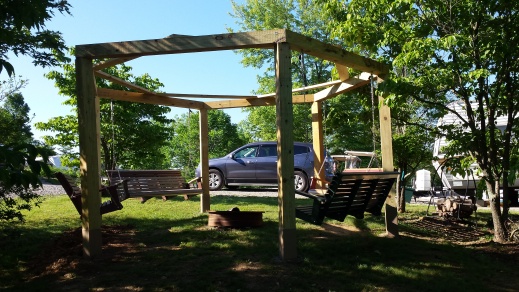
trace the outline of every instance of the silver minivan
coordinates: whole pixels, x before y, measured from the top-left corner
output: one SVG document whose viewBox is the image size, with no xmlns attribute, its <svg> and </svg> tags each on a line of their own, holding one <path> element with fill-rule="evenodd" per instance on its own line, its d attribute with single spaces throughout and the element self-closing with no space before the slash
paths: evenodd
<svg viewBox="0 0 519 292">
<path fill-rule="evenodd" d="M 236 188 L 239 186 L 277 186 L 277 142 L 254 142 L 240 147 L 223 157 L 209 160 L 209 189 L 212 191 L 219 190 L 224 186 L 230 189 Z M 310 179 L 313 175 L 314 163 L 314 158 L 313 145 L 310 143 L 294 142 L 294 181 L 296 190 L 301 191 L 307 191 L 310 185 Z M 323 167 L 326 177 L 331 179 L 332 175 L 333 159 L 327 154 L 325 160 Z M 195 171 L 196 176 L 200 178 L 200 164 Z"/>
</svg>

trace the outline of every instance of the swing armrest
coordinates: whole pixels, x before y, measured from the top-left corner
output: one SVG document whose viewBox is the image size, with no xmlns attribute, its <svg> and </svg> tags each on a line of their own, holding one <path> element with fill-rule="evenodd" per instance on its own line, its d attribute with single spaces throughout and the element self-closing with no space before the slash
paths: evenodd
<svg viewBox="0 0 519 292">
<path fill-rule="evenodd" d="M 123 179 L 125 180 L 118 181 L 118 182 L 114 184 L 109 184 L 111 185 L 101 187 L 99 191 L 101 192 L 105 190 L 110 190 L 110 188 L 116 187 L 116 188 L 120 186 L 121 184 L 126 190 L 127 186 L 127 183 L 132 179 Z"/>
<path fill-rule="evenodd" d="M 120 206 L 119 202 L 124 200 L 130 197 L 128 189 L 128 181 L 132 180 L 130 179 L 124 179 L 114 184 L 108 185 L 110 186 L 105 186 L 100 189 L 100 192 L 104 193 L 108 193 L 112 199 L 112 201 L 116 201 Z M 120 196 L 118 190 L 122 190 L 124 193 Z M 122 185 L 122 189 L 120 188 Z"/>
<path fill-rule="evenodd" d="M 324 196 L 319 196 L 304 192 L 295 190 L 295 192 L 296 194 L 304 196 L 311 199 L 316 200 L 322 203 L 326 201 L 326 197 Z"/>
</svg>

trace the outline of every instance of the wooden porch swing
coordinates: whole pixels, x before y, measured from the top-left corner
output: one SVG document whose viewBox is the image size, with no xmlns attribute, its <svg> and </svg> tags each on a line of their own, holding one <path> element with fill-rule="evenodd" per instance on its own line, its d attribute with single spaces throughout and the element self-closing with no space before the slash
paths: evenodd
<svg viewBox="0 0 519 292">
<path fill-rule="evenodd" d="M 296 193 L 306 197 L 312 199 L 313 205 L 296 206 L 296 217 L 313 224 L 321 225 L 325 217 L 343 222 L 348 214 L 358 219 L 363 219 L 365 211 L 376 216 L 381 215 L 381 210 L 395 181 L 399 177 L 399 172 L 343 172 L 336 173 L 332 180 L 328 185 L 325 195 L 319 195 L 296 191 Z"/>
<path fill-rule="evenodd" d="M 380 168 L 377 160 L 377 165 L 374 169 L 372 165 L 376 158 L 375 116 L 374 111 L 375 106 L 374 97 L 374 93 L 373 76 L 370 76 L 371 89 L 373 136 L 373 152 L 349 151 L 345 151 L 344 155 L 332 155 L 333 160 L 345 161 L 344 170 L 336 172 L 331 182 L 329 182 L 324 195 L 313 193 L 296 191 L 296 193 L 305 197 L 312 199 L 312 204 L 300 206 L 296 207 L 296 217 L 313 224 L 321 225 L 325 217 L 339 221 L 344 221 L 348 214 L 358 219 L 363 219 L 366 211 L 378 217 L 382 212 L 382 208 L 394 183 L 399 176 L 399 172 L 389 171 L 384 171 Z M 366 156 L 371 157 L 367 168 L 359 168 L 354 158 L 360 161 L 357 156 Z M 313 176 L 311 184 L 314 188 L 316 179 Z M 318 173 L 320 175 L 324 161 Z"/>
<path fill-rule="evenodd" d="M 127 181 L 125 180 L 117 184 L 112 185 L 100 188 L 99 192 L 110 197 L 110 199 L 100 204 L 100 215 L 120 210 L 124 207 L 121 202 L 128 198 L 127 192 L 119 192 L 118 188 L 126 189 L 126 185 Z M 71 177 L 60 172 L 56 172 L 55 176 L 58 180 L 64 189 L 80 216 L 82 216 L 82 208 L 81 189 L 79 188 Z"/>
</svg>

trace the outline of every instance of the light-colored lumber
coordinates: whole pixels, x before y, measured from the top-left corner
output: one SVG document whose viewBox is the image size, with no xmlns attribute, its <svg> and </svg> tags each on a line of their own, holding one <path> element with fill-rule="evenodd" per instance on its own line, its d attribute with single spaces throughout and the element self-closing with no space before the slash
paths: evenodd
<svg viewBox="0 0 519 292">
<path fill-rule="evenodd" d="M 325 174 L 326 170 L 324 168 L 325 151 L 323 143 L 323 123 L 322 102 L 313 102 L 311 108 L 312 132 L 312 137 L 314 153 L 314 176 L 316 179 L 316 189 L 325 189 Z"/>
<path fill-rule="evenodd" d="M 349 74 L 348 67 L 345 66 L 340 64 L 336 64 L 336 68 L 339 75 L 340 80 L 343 81 L 344 81 L 350 78 Z"/>
<path fill-rule="evenodd" d="M 147 89 L 137 85 L 131 83 L 114 76 L 113 76 L 101 71 L 96 71 L 94 72 L 95 76 L 105 79 L 117 84 L 121 85 L 138 92 L 152 94 L 157 94 Z"/>
<path fill-rule="evenodd" d="M 214 51 L 225 50 L 232 50 L 250 48 L 273 48 L 276 43 L 285 38 L 285 34 L 286 30 L 282 29 L 273 30 L 249 32 L 230 33 L 198 36 L 176 36 L 157 39 L 105 43 L 81 45 L 76 46 L 76 57 L 103 58 L 115 58 L 139 56 L 171 54 Z"/>
<path fill-rule="evenodd" d="M 200 109 L 199 116 L 199 126 L 200 158 L 201 164 L 202 186 L 203 191 L 200 204 L 201 212 L 208 212 L 210 209 L 209 179 L 209 156 L 208 152 L 209 144 L 208 140 L 209 136 L 208 121 L 208 114 L 207 109 Z"/>
<path fill-rule="evenodd" d="M 95 257 L 101 253 L 102 240 L 101 235 L 101 216 L 100 211 L 101 197 L 97 194 L 100 187 L 100 127 L 99 100 L 95 94 L 95 81 L 92 66 L 92 59 L 76 58 L 76 64 L 78 120 L 79 128 L 79 141 L 80 163 L 81 186 L 82 200 L 82 237 L 84 255 L 90 258 Z"/>
<path fill-rule="evenodd" d="M 97 95 L 102 98 L 124 101 L 145 103 L 158 105 L 173 106 L 181 108 L 199 109 L 204 107 L 204 103 L 197 101 L 180 99 L 158 95 L 153 94 L 125 91 L 102 88 L 97 88 Z"/>
<path fill-rule="evenodd" d="M 332 81 L 318 84 L 302 87 L 293 89 L 292 90 L 293 93 L 311 90 L 321 88 L 330 86 L 334 85 L 339 84 L 343 81 L 340 80 L 334 80 L 336 81 Z M 260 98 L 275 97 L 276 93 L 271 93 L 267 94 L 259 95 L 256 97 Z"/>
<path fill-rule="evenodd" d="M 328 88 L 322 90 L 314 94 L 314 101 L 322 101 L 336 96 L 369 84 L 369 73 L 363 73 L 357 78 L 350 78 L 346 80 L 332 86 Z"/>
<path fill-rule="evenodd" d="M 278 177 L 279 227 L 279 239 L 280 255 L 283 260 L 287 261 L 296 259 L 297 255 L 297 247 L 295 217 L 295 200 L 293 140 L 293 125 L 292 82 L 290 69 L 291 63 L 291 52 L 289 44 L 285 43 L 278 43 L 276 51 L 276 111 L 277 141 L 278 163 L 277 161 Z"/>
<path fill-rule="evenodd" d="M 221 95 L 201 94 L 191 94 L 171 93 L 162 93 L 161 95 L 173 97 L 184 98 L 198 98 L 205 99 L 203 98 L 218 99 L 243 99 L 256 98 L 256 96 L 250 95 Z"/>
<path fill-rule="evenodd" d="M 219 101 L 205 102 L 206 107 L 209 109 L 221 109 L 238 108 L 256 106 L 272 106 L 276 105 L 274 97 L 262 98 L 254 98 L 234 100 L 223 100 Z M 305 103 L 309 103 L 313 102 L 314 96 L 313 94 L 308 94 L 304 95 L 296 95 L 292 96 L 292 102 L 295 104 Z"/>
<path fill-rule="evenodd" d="M 117 58 L 109 59 L 105 61 L 101 62 L 93 66 L 94 71 L 96 71 L 111 67 L 116 65 L 130 61 L 135 59 L 139 57 L 127 57 L 125 58 Z"/>
<path fill-rule="evenodd" d="M 385 64 L 347 51 L 341 48 L 303 35 L 298 33 L 286 30 L 286 40 L 291 46 L 293 50 L 301 51 L 307 54 L 323 59 L 358 70 L 365 72 L 369 72 L 377 75 L 389 72 L 389 66 Z"/>
</svg>

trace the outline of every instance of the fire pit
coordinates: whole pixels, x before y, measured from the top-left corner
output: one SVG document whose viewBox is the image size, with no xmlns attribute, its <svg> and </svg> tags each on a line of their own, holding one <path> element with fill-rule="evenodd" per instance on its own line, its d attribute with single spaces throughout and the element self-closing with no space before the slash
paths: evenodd
<svg viewBox="0 0 519 292">
<path fill-rule="evenodd" d="M 209 211 L 208 222 L 208 226 L 213 227 L 225 227 L 234 228 L 255 227 L 260 227 L 263 223 L 262 217 L 263 211 L 240 211 L 235 209 L 228 211 Z"/>
</svg>

